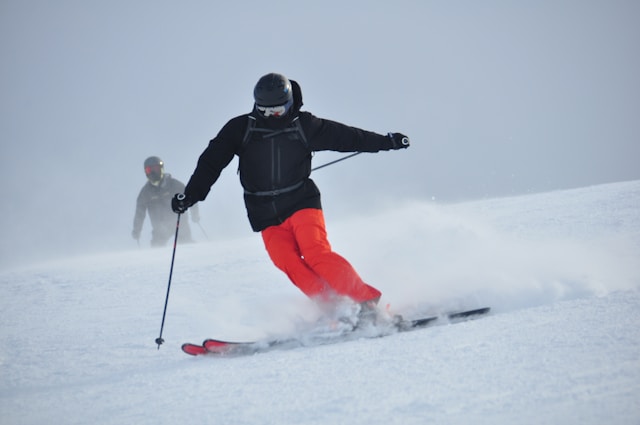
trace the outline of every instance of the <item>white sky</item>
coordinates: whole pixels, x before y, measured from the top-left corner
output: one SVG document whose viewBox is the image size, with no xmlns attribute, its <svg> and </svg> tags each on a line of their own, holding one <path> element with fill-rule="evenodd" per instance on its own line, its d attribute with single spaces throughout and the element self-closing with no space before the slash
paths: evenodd
<svg viewBox="0 0 640 425">
<path fill-rule="evenodd" d="M 296 1 L 91 1 L 1 0 L 0 5 L 0 188 L 5 199 L 5 233 L 0 242 L 0 264 L 38 253 L 59 253 L 134 244 L 130 237 L 136 195 L 145 181 L 141 164 L 148 155 L 160 155 L 165 161 L 167 171 L 186 183 L 202 150 L 228 119 L 251 110 L 253 85 L 261 75 L 275 70 L 300 82 L 308 112 L 377 132 L 399 131 L 411 136 L 413 145 L 408 151 L 362 155 L 314 174 L 322 192 L 327 216 L 332 220 L 347 215 L 365 213 L 412 198 L 450 201 L 526 193 L 640 178 L 640 48 L 640 1 L 399 1 L 395 2 L 345 1 L 300 2 Z M 205 229 L 211 238 L 250 233 L 233 162 L 201 208 Z M 335 154 L 317 154 L 314 166 L 335 158 Z"/>
</svg>

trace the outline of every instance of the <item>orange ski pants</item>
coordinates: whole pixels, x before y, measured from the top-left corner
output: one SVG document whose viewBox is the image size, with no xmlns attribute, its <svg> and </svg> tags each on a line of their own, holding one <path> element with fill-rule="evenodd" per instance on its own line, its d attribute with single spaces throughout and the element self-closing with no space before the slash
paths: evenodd
<svg viewBox="0 0 640 425">
<path fill-rule="evenodd" d="M 326 301 L 337 295 L 346 296 L 359 303 L 372 300 L 377 301 L 381 295 L 380 291 L 364 283 L 350 263 L 337 253 L 333 252 L 327 238 L 323 212 L 319 209 L 304 209 L 296 212 L 280 225 L 268 227 L 261 232 L 265 247 L 271 259 L 276 266 L 285 273 L 292 282 L 309 297 Z"/>
</svg>

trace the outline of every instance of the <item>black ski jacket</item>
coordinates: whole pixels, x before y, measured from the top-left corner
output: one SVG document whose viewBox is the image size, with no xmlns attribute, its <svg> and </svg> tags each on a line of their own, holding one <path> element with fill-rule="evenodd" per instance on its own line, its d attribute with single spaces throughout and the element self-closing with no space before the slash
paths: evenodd
<svg viewBox="0 0 640 425">
<path fill-rule="evenodd" d="M 270 226 L 280 224 L 298 210 L 309 208 L 321 209 L 320 193 L 314 182 L 310 179 L 312 152 L 326 150 L 345 152 L 373 152 L 396 149 L 390 137 L 352 127 L 333 121 L 319 118 L 308 112 L 301 112 L 302 94 L 298 83 L 290 79 L 293 88 L 294 104 L 289 112 L 282 118 L 265 118 L 255 111 L 234 118 L 227 122 L 200 156 L 195 170 L 185 188 L 185 193 L 193 203 L 204 200 L 223 169 L 229 164 L 236 154 L 239 158 L 239 172 L 241 184 L 245 190 L 244 200 L 252 230 L 259 232 Z"/>
<path fill-rule="evenodd" d="M 133 233 L 139 235 L 141 232 L 146 215 L 148 213 L 152 228 L 152 245 L 163 245 L 173 236 L 176 230 L 176 215 L 171 208 L 171 200 L 174 194 L 182 192 L 185 187 L 182 182 L 172 177 L 171 174 L 165 173 L 160 184 L 156 186 L 147 181 L 140 191 L 136 201 L 136 208 L 133 223 Z M 188 221 L 186 219 L 180 226 L 179 237 L 181 242 L 186 242 L 191 240 L 191 235 Z M 200 216 L 196 205 L 196 209 L 190 210 L 192 219 Z"/>
</svg>

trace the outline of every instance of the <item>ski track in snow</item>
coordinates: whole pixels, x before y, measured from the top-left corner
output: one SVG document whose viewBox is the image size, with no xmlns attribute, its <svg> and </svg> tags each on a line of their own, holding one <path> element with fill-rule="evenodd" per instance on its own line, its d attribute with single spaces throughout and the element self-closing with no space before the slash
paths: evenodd
<svg viewBox="0 0 640 425">
<path fill-rule="evenodd" d="M 187 418 L 204 423 L 245 424 L 413 424 L 436 423 L 459 424 L 639 424 L 640 416 L 640 180 L 571 190 L 448 205 L 420 202 L 395 207 L 374 216 L 352 220 L 329 219 L 329 235 L 336 250 L 350 259 L 365 279 L 384 290 L 383 302 L 407 316 L 456 307 L 493 306 L 493 313 L 486 318 L 386 337 L 272 352 L 237 358 L 191 358 L 179 351 L 181 342 L 199 342 L 205 338 L 254 339 L 290 333 L 318 317 L 319 311 L 271 265 L 258 236 L 246 239 L 178 246 L 164 335 L 166 342 L 158 351 L 154 341 L 158 334 L 167 285 L 171 248 L 89 255 L 0 272 L 0 411 L 3 424 L 61 423 L 66 424 L 176 424 Z"/>
</svg>

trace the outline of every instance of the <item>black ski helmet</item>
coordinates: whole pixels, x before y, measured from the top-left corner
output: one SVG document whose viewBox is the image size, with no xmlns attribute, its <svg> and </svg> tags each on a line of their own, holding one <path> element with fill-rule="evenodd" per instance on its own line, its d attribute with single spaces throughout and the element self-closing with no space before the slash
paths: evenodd
<svg viewBox="0 0 640 425">
<path fill-rule="evenodd" d="M 144 162 L 144 168 L 145 174 L 151 183 L 157 185 L 162 179 L 164 175 L 164 163 L 158 156 L 152 156 L 147 158 Z"/>
<path fill-rule="evenodd" d="M 254 98 L 256 105 L 263 106 L 277 106 L 285 104 L 293 99 L 292 86 L 289 80 L 284 75 L 276 73 L 269 73 L 260 78 L 254 89 Z"/>
</svg>

